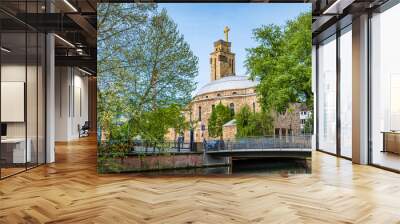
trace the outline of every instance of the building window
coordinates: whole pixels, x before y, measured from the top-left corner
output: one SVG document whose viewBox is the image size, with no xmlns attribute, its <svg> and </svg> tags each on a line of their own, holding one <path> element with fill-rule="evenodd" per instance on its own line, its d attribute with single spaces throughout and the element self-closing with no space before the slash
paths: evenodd
<svg viewBox="0 0 400 224">
<path fill-rule="evenodd" d="M 232 95 L 236 95 L 237 93 L 238 92 L 233 92 Z"/>
<path fill-rule="evenodd" d="M 253 113 L 255 113 L 255 102 L 253 102 Z"/>
<path fill-rule="evenodd" d="M 400 37 L 397 27 L 397 22 L 400 21 L 400 4 L 398 4 L 383 12 L 373 16 L 371 20 L 371 27 L 374 31 L 371 38 L 372 42 L 371 51 L 374 52 L 371 56 L 372 69 L 370 82 L 371 86 L 370 110 L 370 117 L 371 121 L 370 126 L 372 145 L 371 155 L 373 164 L 375 164 L 393 169 L 399 170 L 400 135 L 398 134 L 400 129 L 400 102 L 399 98 L 400 92 L 400 64 L 398 60 L 399 45 L 398 41 Z"/>
<path fill-rule="evenodd" d="M 215 105 L 213 103 L 212 108 L 212 112 L 215 108 Z"/>
<path fill-rule="evenodd" d="M 219 97 L 222 95 L 219 93 L 216 95 Z"/>
<path fill-rule="evenodd" d="M 337 130 L 336 117 L 336 98 L 337 94 L 336 89 L 336 73 L 337 75 L 336 66 L 336 36 L 334 35 L 320 44 L 318 50 L 318 83 L 317 83 L 319 91 L 317 96 L 318 100 L 317 108 L 319 121 L 318 124 L 318 141 L 319 149 L 336 154 L 336 136 Z"/>
<path fill-rule="evenodd" d="M 340 149 L 341 155 L 350 158 L 352 157 L 352 35 L 351 26 L 348 26 L 346 29 L 341 31 L 340 42 L 339 46 L 340 62 L 340 77 L 339 81 L 340 89 L 340 128 Z"/>
<path fill-rule="evenodd" d="M 229 107 L 230 108 L 231 116 L 234 116 L 235 114 L 234 109 L 234 105 L 232 102 Z"/>
<path fill-rule="evenodd" d="M 201 117 L 201 106 L 199 106 L 198 109 L 198 120 L 201 121 L 202 120 Z"/>
</svg>

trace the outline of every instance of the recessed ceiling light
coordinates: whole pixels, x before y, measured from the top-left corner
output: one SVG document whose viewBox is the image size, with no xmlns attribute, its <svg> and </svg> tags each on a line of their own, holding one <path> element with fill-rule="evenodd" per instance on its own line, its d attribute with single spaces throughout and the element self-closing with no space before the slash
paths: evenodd
<svg viewBox="0 0 400 224">
<path fill-rule="evenodd" d="M 74 45 L 70 42 L 60 36 L 56 34 L 53 35 L 58 38 L 58 39 L 62 41 L 66 44 L 73 48 L 75 48 L 75 45 Z"/>
<path fill-rule="evenodd" d="M 7 53 L 10 53 L 12 51 L 6 48 L 2 47 L 0 48 L 2 52 L 3 51 Z"/>
<path fill-rule="evenodd" d="M 337 0 L 326 9 L 322 14 L 326 15 L 329 14 L 342 14 L 344 9 L 353 3 L 356 0 Z"/>
<path fill-rule="evenodd" d="M 63 0 L 65 4 L 67 4 L 74 12 L 78 12 L 78 10 L 67 0 Z"/>
<path fill-rule="evenodd" d="M 78 67 L 78 71 L 79 70 L 84 73 L 90 76 L 93 75 L 91 73 Z"/>
</svg>

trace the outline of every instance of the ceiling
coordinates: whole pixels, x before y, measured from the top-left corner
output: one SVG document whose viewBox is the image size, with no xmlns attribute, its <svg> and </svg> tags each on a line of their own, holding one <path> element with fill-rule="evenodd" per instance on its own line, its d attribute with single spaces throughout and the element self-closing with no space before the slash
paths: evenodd
<svg viewBox="0 0 400 224">
<path fill-rule="evenodd" d="M 1 28 L 3 32 L 16 33 L 27 30 L 45 32 L 53 32 L 57 34 L 55 41 L 56 65 L 63 66 L 78 66 L 94 74 L 96 73 L 97 57 L 97 47 L 96 43 L 97 29 L 96 31 L 97 21 L 96 6 L 98 2 L 128 2 L 123 0 L 0 0 L 0 18 Z M 388 1 L 386 0 L 255 0 L 250 2 L 290 3 L 312 3 L 313 25 L 312 23 L 313 41 L 315 42 L 318 36 L 325 32 L 339 21 L 343 21 L 343 18 L 350 17 L 377 7 Z M 160 0 L 156 2 L 188 2 L 183 0 Z M 248 0 L 228 0 L 228 2 L 249 2 Z M 193 2 L 207 2 L 213 0 L 193 0 Z M 11 34 L 7 34 L 5 38 L 14 39 Z M 142 2 L 155 2 L 151 0 L 142 0 Z M 18 38 L 15 38 L 17 46 Z M 28 55 L 31 50 L 27 49 Z M 136 1 L 127 1 L 130 2 L 138 2 Z"/>
<path fill-rule="evenodd" d="M 97 24 L 97 17 L 96 10 L 97 0 L 0 0 L 0 21 L 3 34 L 3 38 L 8 38 L 8 48 L 14 48 L 12 52 L 17 59 L 17 55 L 25 55 L 32 51 L 33 53 L 34 46 L 28 44 L 27 53 L 21 48 L 24 48 L 24 41 L 20 40 L 22 35 L 19 33 L 27 31 L 29 37 L 29 32 L 51 32 L 56 34 L 55 39 L 55 60 L 56 66 L 77 66 L 95 75 L 97 62 L 97 39 L 96 41 L 97 32 L 96 28 Z"/>
<path fill-rule="evenodd" d="M 312 0 L 313 8 L 312 6 L 313 22 L 312 26 L 313 38 L 313 42 L 318 43 L 320 38 L 322 39 L 330 35 L 336 31 L 336 29 L 340 29 L 352 22 L 352 18 L 361 14 L 371 12 L 389 0 Z"/>
</svg>

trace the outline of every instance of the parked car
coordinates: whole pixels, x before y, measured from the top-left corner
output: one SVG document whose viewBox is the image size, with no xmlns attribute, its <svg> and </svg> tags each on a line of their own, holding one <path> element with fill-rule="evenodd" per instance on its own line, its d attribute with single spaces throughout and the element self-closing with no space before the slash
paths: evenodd
<svg viewBox="0 0 400 224">
<path fill-rule="evenodd" d="M 205 141 L 205 147 L 208 151 L 212 151 L 223 150 L 225 149 L 225 144 L 223 140 L 211 140 L 209 141 Z"/>
</svg>

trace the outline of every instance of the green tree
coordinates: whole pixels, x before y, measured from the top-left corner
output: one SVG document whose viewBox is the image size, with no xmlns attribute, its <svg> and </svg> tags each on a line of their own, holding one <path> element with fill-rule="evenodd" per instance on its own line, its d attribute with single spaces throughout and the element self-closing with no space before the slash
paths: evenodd
<svg viewBox="0 0 400 224">
<path fill-rule="evenodd" d="M 237 132 L 236 136 L 238 137 L 242 137 L 253 136 L 254 134 L 254 118 L 254 113 L 252 113 L 249 106 L 248 105 L 244 105 L 235 116 L 236 122 Z"/>
<path fill-rule="evenodd" d="M 296 113 L 296 110 L 295 105 L 291 104 L 287 107 L 286 113 L 285 115 L 287 120 L 289 121 L 289 130 L 292 132 L 295 125 L 294 123 L 295 119 L 296 116 L 300 116 Z"/>
<path fill-rule="evenodd" d="M 255 113 L 254 118 L 256 121 L 256 125 L 255 130 L 257 134 L 255 135 L 260 135 L 267 136 L 272 135 L 274 131 L 274 123 L 273 125 L 274 120 L 273 117 L 270 112 L 266 111 L 260 111 L 262 112 Z"/>
<path fill-rule="evenodd" d="M 183 108 L 180 106 L 175 104 L 170 106 L 168 116 L 170 116 L 170 127 L 174 129 L 175 136 L 174 137 L 175 141 L 177 138 L 177 134 L 181 134 L 182 133 L 186 130 L 190 128 L 190 122 L 187 122 L 183 113 Z"/>
<path fill-rule="evenodd" d="M 223 125 L 225 124 L 232 119 L 232 116 L 229 107 L 225 106 L 220 102 L 220 103 L 216 105 L 212 112 L 208 121 L 208 132 L 211 137 L 220 137 L 221 140 L 223 140 Z"/>
<path fill-rule="evenodd" d="M 99 123 L 100 127 L 108 132 L 112 129 L 113 121 L 121 116 L 127 118 L 128 128 L 124 128 L 127 132 L 128 140 L 137 135 L 154 139 L 161 139 L 161 134 L 165 131 L 164 127 L 168 126 L 181 129 L 182 119 L 171 120 L 176 124 L 167 123 L 167 119 L 162 117 L 166 109 L 173 105 L 185 106 L 191 99 L 191 93 L 195 88 L 196 84 L 194 80 L 198 72 L 198 59 L 193 54 L 189 46 L 179 32 L 177 26 L 167 14 L 167 10 L 158 10 L 156 4 L 99 4 L 98 21 L 98 81 Z M 154 128 L 149 127 L 150 122 L 154 124 Z"/>
<path fill-rule="evenodd" d="M 313 126 L 314 122 L 313 115 L 312 113 L 306 120 L 304 126 L 304 134 L 312 134 L 313 132 Z"/>
<path fill-rule="evenodd" d="M 236 121 L 237 131 L 236 137 L 262 136 L 271 135 L 273 130 L 273 120 L 272 116 L 268 113 L 264 112 L 259 112 L 255 113 L 251 111 L 249 106 L 246 105 L 241 108 L 239 112 L 235 117 Z"/>
<path fill-rule="evenodd" d="M 258 47 L 247 49 L 248 55 L 246 61 L 246 66 L 252 78 L 260 78 L 260 83 L 257 90 L 262 108 L 269 111 L 273 110 L 279 113 L 284 113 L 291 103 L 302 103 L 306 104 L 308 108 L 312 108 L 313 97 L 311 89 L 311 34 L 311 20 L 312 18 L 311 13 L 302 13 L 296 19 L 287 22 L 285 26 L 281 27 L 274 25 L 268 25 L 258 28 L 253 31 L 254 38 L 259 43 Z"/>
<path fill-rule="evenodd" d="M 141 119 L 142 130 L 141 134 L 144 139 L 150 140 L 158 142 L 163 142 L 165 134 L 168 132 L 168 128 L 174 128 L 178 133 L 183 131 L 188 128 L 188 123 L 184 119 L 183 115 L 181 113 L 181 107 L 175 104 L 167 107 L 159 108 L 143 113 Z"/>
</svg>

